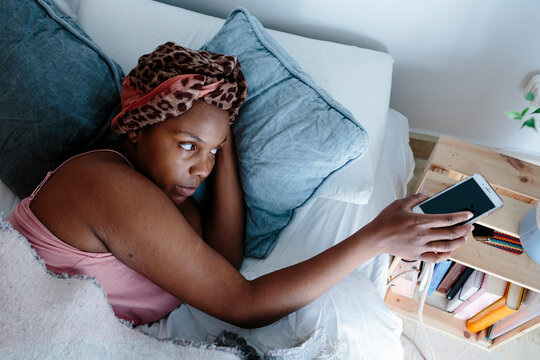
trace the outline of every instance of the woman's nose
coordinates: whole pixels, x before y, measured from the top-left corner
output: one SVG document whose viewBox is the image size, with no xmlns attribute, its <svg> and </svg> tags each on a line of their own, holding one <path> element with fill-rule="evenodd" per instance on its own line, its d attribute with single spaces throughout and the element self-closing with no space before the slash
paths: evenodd
<svg viewBox="0 0 540 360">
<path fill-rule="evenodd" d="M 209 175 L 212 169 L 212 165 L 210 160 L 208 159 L 198 159 L 190 168 L 190 175 L 197 176 L 199 176 L 205 178 Z"/>
</svg>

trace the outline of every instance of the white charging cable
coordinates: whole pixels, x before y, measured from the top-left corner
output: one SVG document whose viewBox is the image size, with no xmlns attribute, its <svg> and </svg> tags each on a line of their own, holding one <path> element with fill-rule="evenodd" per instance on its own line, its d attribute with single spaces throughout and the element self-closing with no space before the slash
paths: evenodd
<svg viewBox="0 0 540 360">
<path fill-rule="evenodd" d="M 431 283 L 433 272 L 434 267 L 434 263 L 425 262 L 424 265 L 426 267 L 427 275 L 423 275 L 418 286 L 418 291 L 422 293 L 419 307 L 418 312 L 419 322 L 430 350 L 431 356 L 433 360 L 436 360 L 435 352 L 428 336 L 423 319 L 423 310 L 428 291 L 429 291 L 429 284 Z M 416 269 L 411 270 L 407 270 L 400 273 L 395 276 L 389 278 L 387 285 L 391 285 L 394 280 L 408 273 L 419 271 Z M 424 356 L 416 344 L 409 338 L 403 334 L 401 335 L 412 344 L 422 356 L 425 360 Z M 421 273 L 425 274 L 424 272 Z"/>
<path fill-rule="evenodd" d="M 428 336 L 423 319 L 423 310 L 428 291 L 429 291 L 429 285 L 426 285 L 431 283 L 433 272 L 434 267 L 434 263 L 427 263 L 427 262 L 423 265 L 427 266 L 427 272 L 428 270 L 427 277 L 423 278 L 419 287 L 420 289 L 424 288 L 423 289 L 418 312 L 419 321 L 427 343 L 429 347 L 432 359 L 436 360 L 435 352 L 431 343 Z M 424 282 L 425 279 L 425 284 Z"/>
</svg>

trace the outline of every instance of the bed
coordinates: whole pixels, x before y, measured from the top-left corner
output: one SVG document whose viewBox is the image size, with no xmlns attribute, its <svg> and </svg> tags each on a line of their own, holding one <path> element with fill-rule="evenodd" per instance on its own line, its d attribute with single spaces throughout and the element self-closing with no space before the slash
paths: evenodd
<svg viewBox="0 0 540 360">
<path fill-rule="evenodd" d="M 256 330 L 241 329 L 212 318 L 187 305 L 183 305 L 158 323 L 133 329 L 115 317 L 100 288 L 93 279 L 51 275 L 22 237 L 17 235 L 5 221 L 1 225 L 0 271 L 4 274 L 0 281 L 1 332 L 0 353 L 2 358 L 50 358 L 67 356 L 85 358 L 129 356 L 139 358 L 247 358 L 245 351 L 224 342 L 215 342 L 224 330 L 241 337 L 258 356 L 275 359 L 326 358 L 353 359 L 400 358 L 402 354 L 400 340 L 401 320 L 386 307 L 383 298 L 386 288 L 388 256 L 382 255 L 366 263 L 316 301 L 272 325 Z M 402 114 L 388 107 L 391 87 L 392 59 L 390 54 L 268 30 L 269 34 L 309 77 L 303 83 L 324 89 L 323 97 L 329 97 L 351 112 L 351 117 L 367 134 L 362 156 L 354 156 L 327 173 L 303 200 L 298 202 L 261 258 L 247 257 L 240 271 L 246 278 L 251 279 L 309 258 L 342 240 L 372 220 L 385 206 L 404 195 L 414 167 L 408 140 L 408 121 Z M 214 39 L 228 21 L 149 0 L 57 0 L 54 4 L 48 1 L 36 2 L 50 10 L 55 4 L 60 18 L 75 22 L 107 57 L 111 57 L 126 74 L 135 65 L 138 57 L 166 41 L 174 41 L 183 46 L 197 49 Z M 0 217 L 5 218 L 19 201 L 19 197 L 3 181 L 0 185 Z M 240 16 L 250 13 L 241 9 Z M 176 341 L 156 340 L 171 338 Z"/>
</svg>

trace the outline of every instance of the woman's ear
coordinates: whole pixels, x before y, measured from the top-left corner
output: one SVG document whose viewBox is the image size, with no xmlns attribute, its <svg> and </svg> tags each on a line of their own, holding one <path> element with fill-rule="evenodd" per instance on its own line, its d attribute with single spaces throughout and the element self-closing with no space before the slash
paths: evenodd
<svg viewBox="0 0 540 360">
<path fill-rule="evenodd" d="M 140 137 L 140 129 L 136 130 L 127 132 L 127 136 L 129 140 L 133 143 L 137 143 Z"/>
</svg>

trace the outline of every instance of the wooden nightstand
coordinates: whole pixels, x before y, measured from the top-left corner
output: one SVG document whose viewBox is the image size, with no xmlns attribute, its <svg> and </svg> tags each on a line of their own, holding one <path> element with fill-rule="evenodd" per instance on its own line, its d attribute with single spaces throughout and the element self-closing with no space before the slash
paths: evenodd
<svg viewBox="0 0 540 360">
<path fill-rule="evenodd" d="M 415 193 L 422 189 L 434 194 L 462 179 L 477 172 L 482 174 L 504 201 L 504 207 L 482 219 L 477 223 L 517 237 L 520 219 L 540 200 L 540 167 L 496 152 L 486 148 L 474 145 L 446 136 L 441 136 L 427 161 L 424 171 L 413 191 Z M 531 291 L 540 292 L 540 266 L 532 261 L 526 254 L 515 255 L 482 243 L 469 236 L 467 242 L 451 260 L 496 276 L 525 287 Z M 540 316 L 492 341 L 485 339 L 485 331 L 475 334 L 469 332 L 466 328 L 466 320 L 455 319 L 452 314 L 426 304 L 423 314 L 425 324 L 433 327 L 485 348 L 492 349 L 540 326 Z M 419 301 L 400 296 L 388 291 L 385 298 L 386 303 L 398 314 L 417 321 Z M 401 259 L 395 258 L 390 269 L 390 273 Z"/>
</svg>

